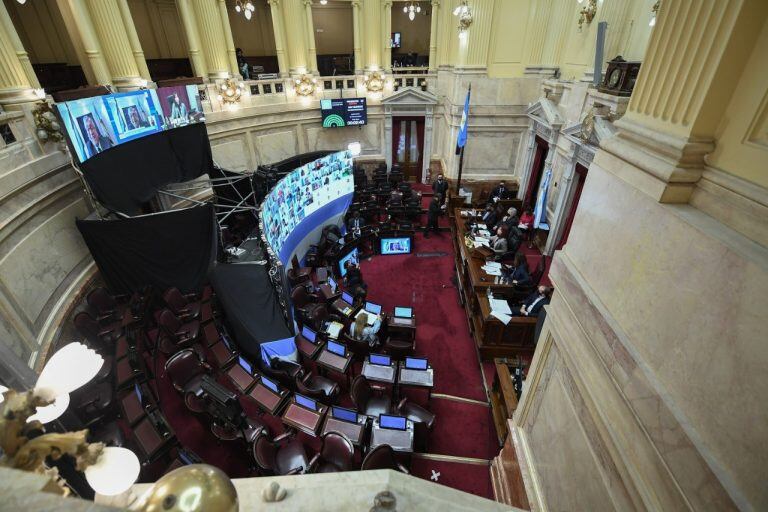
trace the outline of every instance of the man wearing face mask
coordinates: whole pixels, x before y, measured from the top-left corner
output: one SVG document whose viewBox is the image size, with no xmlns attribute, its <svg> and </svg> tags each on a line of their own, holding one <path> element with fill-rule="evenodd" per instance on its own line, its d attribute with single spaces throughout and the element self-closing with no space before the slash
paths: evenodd
<svg viewBox="0 0 768 512">
<path fill-rule="evenodd" d="M 505 182 L 501 181 L 498 186 L 492 189 L 489 199 L 489 203 L 494 203 L 499 200 L 509 199 L 512 195 L 511 191 L 505 186 Z"/>
<path fill-rule="evenodd" d="M 512 308 L 512 315 L 517 316 L 537 317 L 542 308 L 550 302 L 551 289 L 541 284 L 536 291 L 527 297 L 519 309 Z"/>
<path fill-rule="evenodd" d="M 434 194 L 439 196 L 443 199 L 447 198 L 447 193 L 449 186 L 448 182 L 444 178 L 442 174 L 438 174 L 436 181 L 432 182 L 432 189 Z"/>
</svg>

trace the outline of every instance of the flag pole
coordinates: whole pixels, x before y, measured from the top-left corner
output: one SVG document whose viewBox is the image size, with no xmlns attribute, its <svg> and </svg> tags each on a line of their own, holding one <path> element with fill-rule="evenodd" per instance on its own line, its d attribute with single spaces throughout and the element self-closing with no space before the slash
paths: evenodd
<svg viewBox="0 0 768 512">
<path fill-rule="evenodd" d="M 461 185 L 463 166 L 464 154 L 466 143 L 466 137 L 463 145 L 461 146 L 460 151 L 460 155 L 458 172 L 456 188 L 456 194 L 458 197 Z M 468 98 L 471 93 L 471 82 L 468 87 Z M 465 130 L 469 129 L 468 128 L 468 116 L 467 114 L 466 125 Z"/>
</svg>

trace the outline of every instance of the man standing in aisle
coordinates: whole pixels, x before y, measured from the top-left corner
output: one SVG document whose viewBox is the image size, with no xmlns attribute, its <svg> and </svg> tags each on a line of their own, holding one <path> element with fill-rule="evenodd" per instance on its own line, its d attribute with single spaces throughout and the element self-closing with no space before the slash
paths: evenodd
<svg viewBox="0 0 768 512">
<path fill-rule="evenodd" d="M 438 217 L 440 213 L 440 209 L 439 196 L 435 195 L 430 202 L 427 214 L 427 224 L 425 230 L 425 238 L 429 238 L 429 231 L 433 230 L 437 233 L 439 233 L 438 222 Z"/>
</svg>

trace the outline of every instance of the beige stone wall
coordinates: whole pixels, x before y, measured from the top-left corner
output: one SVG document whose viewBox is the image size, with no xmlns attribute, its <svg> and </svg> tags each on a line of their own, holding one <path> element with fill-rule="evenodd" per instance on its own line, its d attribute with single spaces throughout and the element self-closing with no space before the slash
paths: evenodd
<svg viewBox="0 0 768 512">
<path fill-rule="evenodd" d="M 402 7 L 406 4 L 394 2 L 392 7 L 391 20 L 391 32 L 400 32 L 402 39 L 402 47 L 399 49 L 392 49 L 392 53 L 407 53 L 414 52 L 420 55 L 429 55 L 430 36 L 431 15 L 424 15 L 428 8 L 428 2 L 422 2 L 422 13 L 418 13 L 413 21 L 409 19 L 407 14 L 403 12 Z"/>
<path fill-rule="evenodd" d="M 160 59 L 187 58 L 187 49 L 183 29 L 174 0 L 128 0 L 129 7 L 146 59 Z"/>
<path fill-rule="evenodd" d="M 354 50 L 353 45 L 353 13 L 351 3 L 347 1 L 331 1 L 325 6 L 319 5 L 316 1 L 313 7 L 313 22 L 315 33 L 316 50 L 318 55 L 331 54 L 352 54 Z"/>
<path fill-rule="evenodd" d="M 275 41 L 271 11 L 266 0 L 253 0 L 253 4 L 256 9 L 251 20 L 247 20 L 242 14 L 236 13 L 228 1 L 228 15 L 235 46 L 243 49 L 244 56 L 275 56 Z"/>
</svg>

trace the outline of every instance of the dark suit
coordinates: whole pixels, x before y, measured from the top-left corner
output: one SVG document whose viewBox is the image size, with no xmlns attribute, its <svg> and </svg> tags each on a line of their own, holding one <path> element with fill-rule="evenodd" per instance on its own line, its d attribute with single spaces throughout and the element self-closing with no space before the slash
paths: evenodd
<svg viewBox="0 0 768 512">
<path fill-rule="evenodd" d="M 347 226 L 348 232 L 354 233 L 358 230 L 365 226 L 365 221 L 362 217 L 356 218 L 353 217 L 348 220 Z"/>
<path fill-rule="evenodd" d="M 510 282 L 517 281 L 517 285 L 524 286 L 532 284 L 533 283 L 526 267 L 521 265 L 513 269 L 511 273 L 509 273 L 508 278 Z"/>
<path fill-rule="evenodd" d="M 526 298 L 522 305 L 526 307 L 526 311 L 528 312 L 527 316 L 532 317 L 536 317 L 544 306 L 550 303 L 550 298 L 548 297 L 541 298 L 539 301 L 540 296 L 537 290 Z M 517 310 L 513 310 L 513 314 L 521 315 L 518 307 Z"/>
<path fill-rule="evenodd" d="M 345 277 L 347 281 L 347 288 L 351 289 L 356 286 L 360 286 L 365 287 L 360 269 L 356 267 L 351 267 L 353 268 L 348 269 L 347 273 Z"/>
<path fill-rule="evenodd" d="M 489 202 L 493 200 L 496 196 L 500 199 L 509 199 L 511 196 L 511 191 L 505 186 L 503 189 L 501 186 L 497 186 L 492 190 L 490 195 Z"/>
<path fill-rule="evenodd" d="M 440 206 L 438 201 L 432 200 L 429 205 L 427 216 L 427 225 L 425 229 L 425 236 L 428 236 L 430 230 L 434 230 L 436 233 L 439 232 L 438 223 L 438 217 L 440 213 Z"/>
<path fill-rule="evenodd" d="M 111 140 L 107 137 L 100 137 L 99 142 L 99 149 L 92 143 L 90 139 L 86 139 L 86 150 L 89 155 L 92 156 L 99 153 L 104 150 L 112 147 Z"/>
<path fill-rule="evenodd" d="M 491 213 L 485 212 L 488 213 L 487 217 L 485 213 L 481 216 L 482 223 L 483 221 L 489 229 L 492 229 L 493 227 L 496 223 L 497 217 L 495 211 L 493 211 L 489 212 Z"/>
<path fill-rule="evenodd" d="M 445 180 L 440 181 L 436 181 L 432 183 L 432 189 L 435 194 L 439 194 L 443 200 L 445 199 L 449 186 L 448 182 Z"/>
</svg>

